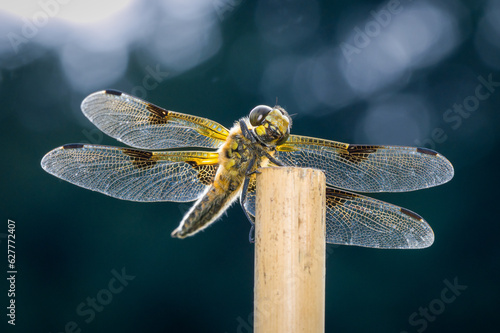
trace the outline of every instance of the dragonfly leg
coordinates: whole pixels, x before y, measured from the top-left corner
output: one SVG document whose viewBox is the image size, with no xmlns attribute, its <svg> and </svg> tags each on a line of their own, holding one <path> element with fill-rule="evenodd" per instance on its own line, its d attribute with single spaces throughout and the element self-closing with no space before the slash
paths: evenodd
<svg viewBox="0 0 500 333">
<path fill-rule="evenodd" d="M 279 160 L 270 155 L 268 152 L 264 151 L 264 155 L 269 159 L 269 161 L 279 166 L 285 166 L 285 164 Z"/>
<path fill-rule="evenodd" d="M 249 242 L 251 243 L 255 243 L 254 230 L 255 232 L 255 224 L 252 224 L 249 234 Z"/>
<path fill-rule="evenodd" d="M 256 157 L 255 159 L 255 155 L 250 161 L 245 174 L 245 177 L 242 190 L 240 197 L 240 204 L 242 207 L 247 217 L 252 224 L 253 224 L 253 222 L 246 210 L 244 205 L 245 205 L 247 194 L 250 178 L 249 176 L 253 173 L 251 171 L 255 163 Z"/>
<path fill-rule="evenodd" d="M 249 235 L 249 242 L 252 243 L 254 242 L 253 234 L 255 222 L 255 218 L 250 214 L 248 212 L 245 207 L 245 205 L 247 197 L 247 193 L 249 185 L 250 180 L 250 176 L 251 174 L 259 172 L 256 170 L 252 172 L 253 171 L 251 171 L 255 164 L 256 159 L 254 155 L 250 161 L 245 174 L 245 179 L 243 185 L 242 191 L 240 197 L 240 204 L 245 214 L 245 215 L 251 224 L 251 227 Z"/>
<path fill-rule="evenodd" d="M 256 143 L 257 141 L 257 139 L 255 137 L 253 132 L 248 129 L 247 125 L 243 119 L 242 118 L 239 122 L 240 128 L 242 132 L 242 134 L 245 138 L 249 139 L 252 143 Z"/>
<path fill-rule="evenodd" d="M 244 182 L 243 189 L 240 196 L 240 204 L 247 218 L 251 225 L 251 228 L 249 234 L 249 241 L 250 243 L 254 243 L 254 238 L 253 236 L 255 228 L 255 217 L 248 213 L 247 209 L 245 208 L 245 204 L 247 196 L 247 193 L 250 177 L 246 176 Z"/>
<path fill-rule="evenodd" d="M 254 143 L 256 142 L 255 138 L 253 135 L 252 131 L 249 130 L 247 125 L 243 119 L 240 119 L 240 124 L 241 134 L 243 134 L 243 136 Z"/>
<path fill-rule="evenodd" d="M 246 174 L 246 176 L 250 176 L 254 174 L 259 174 L 261 173 L 258 169 L 253 171 L 252 171 Z"/>
</svg>

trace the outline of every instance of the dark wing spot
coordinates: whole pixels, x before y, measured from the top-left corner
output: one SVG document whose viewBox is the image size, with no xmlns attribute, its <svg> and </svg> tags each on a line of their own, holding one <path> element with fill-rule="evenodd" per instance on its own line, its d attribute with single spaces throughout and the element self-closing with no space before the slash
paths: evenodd
<svg viewBox="0 0 500 333">
<path fill-rule="evenodd" d="M 417 148 L 417 152 L 419 153 L 426 154 L 434 156 L 438 154 L 438 153 L 430 149 L 424 148 Z"/>
<path fill-rule="evenodd" d="M 119 96 L 123 95 L 122 94 L 122 92 L 115 90 L 112 89 L 109 89 L 105 90 L 105 93 L 108 94 Z"/>
<path fill-rule="evenodd" d="M 147 103 L 147 108 L 150 113 L 149 120 L 148 118 L 149 123 L 155 125 L 168 123 L 168 111 L 153 104 Z"/>
<path fill-rule="evenodd" d="M 153 157 L 153 153 L 148 151 L 137 150 L 131 149 L 122 149 L 122 152 L 126 155 L 130 157 L 131 161 L 135 168 L 142 169 L 146 169 L 151 167 L 155 165 L 157 162 Z"/>
<path fill-rule="evenodd" d="M 359 196 L 357 194 L 341 191 L 330 187 L 326 187 L 326 202 L 327 206 L 333 206 L 342 205 L 348 200 L 353 200 Z"/>
<path fill-rule="evenodd" d="M 381 147 L 379 146 L 354 145 L 349 145 L 347 150 L 340 150 L 339 153 L 341 158 L 350 162 L 357 164 L 362 162 L 367 159 L 368 159 L 369 155 L 374 153 Z"/>
<path fill-rule="evenodd" d="M 218 166 L 218 164 L 209 164 L 211 165 L 203 164 L 199 165 L 194 161 L 189 161 L 185 162 L 187 163 L 193 167 L 197 172 L 197 177 L 202 184 L 206 185 L 210 185 L 213 183 Z"/>
<path fill-rule="evenodd" d="M 423 221 L 423 218 L 419 215 L 409 210 L 404 208 L 400 208 L 401 213 L 405 214 L 405 215 L 409 216 L 414 219 L 421 221 Z"/>
<path fill-rule="evenodd" d="M 79 149 L 84 147 L 84 145 L 82 144 L 67 144 L 62 146 L 63 149 Z"/>
</svg>

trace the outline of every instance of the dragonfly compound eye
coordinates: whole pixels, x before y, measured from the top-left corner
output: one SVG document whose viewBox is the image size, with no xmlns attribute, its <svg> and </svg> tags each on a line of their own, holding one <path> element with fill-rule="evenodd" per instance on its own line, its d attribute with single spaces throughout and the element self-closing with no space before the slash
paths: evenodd
<svg viewBox="0 0 500 333">
<path fill-rule="evenodd" d="M 276 142 L 277 147 L 278 146 L 284 144 L 287 140 L 290 134 L 290 130 L 288 128 L 287 131 L 282 137 L 279 141 Z"/>
<path fill-rule="evenodd" d="M 257 126 L 261 125 L 263 121 L 272 109 L 271 107 L 264 105 L 259 105 L 252 109 L 250 113 L 249 118 L 251 125 L 256 126 Z"/>
</svg>

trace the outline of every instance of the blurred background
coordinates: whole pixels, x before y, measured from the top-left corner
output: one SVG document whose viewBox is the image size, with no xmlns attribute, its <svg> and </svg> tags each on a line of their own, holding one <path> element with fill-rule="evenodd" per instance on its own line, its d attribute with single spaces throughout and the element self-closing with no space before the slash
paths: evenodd
<svg viewBox="0 0 500 333">
<path fill-rule="evenodd" d="M 3 0 L 0 6 L 0 134 L 2 139 L 0 251 L 3 255 L 2 276 L 7 276 L 7 220 L 16 221 L 16 326 L 7 325 L 8 282 L 2 277 L 2 325 L 17 332 L 252 332 L 253 312 L 253 245 L 248 242 L 249 224 L 237 204 L 217 223 L 199 235 L 182 241 L 169 237 L 190 205 L 173 203 L 138 203 L 121 201 L 71 185 L 43 172 L 39 162 L 46 152 L 65 143 L 81 142 L 121 145 L 100 132 L 81 114 L 80 103 L 87 94 L 106 88 L 119 89 L 166 108 L 212 119 L 228 127 L 258 104 L 279 104 L 295 115 L 293 133 L 352 143 L 420 146 L 438 150 L 455 165 L 455 178 L 446 185 L 417 192 L 375 195 L 379 198 L 420 213 L 434 229 L 436 240 L 430 248 L 416 251 L 384 250 L 328 245 L 326 288 L 326 332 L 438 332 L 483 331 L 497 329 L 500 266 L 499 221 L 497 206 L 500 100 L 500 2 L 494 0 L 278 1 L 220 0 L 109 1 L 57 0 L 23 1 Z"/>
</svg>

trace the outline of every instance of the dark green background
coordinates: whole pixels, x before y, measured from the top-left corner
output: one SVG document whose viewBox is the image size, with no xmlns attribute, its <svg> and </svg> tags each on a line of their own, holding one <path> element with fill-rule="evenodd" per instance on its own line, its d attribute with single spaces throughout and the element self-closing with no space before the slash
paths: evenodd
<svg viewBox="0 0 500 333">
<path fill-rule="evenodd" d="M 375 196 L 422 214 L 434 229 L 436 241 L 429 249 L 411 251 L 370 249 L 328 245 L 326 288 L 326 332 L 417 332 L 423 325 L 410 325 L 410 316 L 440 297 L 447 279 L 468 287 L 425 327 L 425 332 L 492 331 L 498 328 L 499 264 L 498 164 L 500 87 L 455 130 L 441 118 L 445 110 L 473 93 L 479 75 L 500 81 L 500 72 L 478 55 L 475 38 L 482 17 L 487 13 L 488 3 L 484 1 L 444 1 L 440 4 L 459 7 L 457 22 L 461 34 L 455 48 L 439 61 L 429 66 L 408 70 L 404 83 L 399 81 L 374 94 L 356 97 L 340 106 L 330 106 L 319 103 L 305 112 L 295 103 L 294 94 L 301 94 L 302 100 L 315 99 L 310 91 L 263 90 L 260 84 L 265 66 L 274 55 L 305 57 L 314 55 L 327 45 L 338 48 L 337 22 L 342 21 L 344 27 L 354 27 L 358 22 L 346 14 L 361 8 L 362 17 L 387 2 L 319 2 L 319 26 L 312 36 L 291 46 L 279 47 L 264 40 L 256 27 L 258 5 L 251 1 L 243 1 L 220 20 L 222 47 L 214 56 L 193 68 L 168 78 L 148 93 L 147 100 L 167 108 L 210 118 L 228 127 L 257 104 L 274 104 L 274 97 L 292 113 L 296 113 L 293 133 L 355 143 L 410 145 L 429 136 L 435 127 L 443 128 L 448 139 L 434 147 L 453 162 L 456 177 L 449 183 L 436 188 L 401 194 L 381 194 Z M 137 61 L 148 45 L 132 46 L 126 74 L 110 86 L 96 85 L 84 91 L 74 89 L 67 82 L 56 54 L 37 45 L 25 45 L 42 56 L 15 68 L 2 67 L 0 78 L 2 161 L 0 165 L 2 222 L 0 228 L 2 276 L 6 275 L 6 246 L 7 218 L 16 221 L 16 255 L 18 271 L 16 289 L 16 327 L 7 326 L 10 332 L 63 332 L 67 322 L 74 321 L 83 332 L 250 332 L 253 307 L 253 245 L 248 242 L 249 225 L 239 206 L 235 205 L 213 226 L 195 237 L 183 240 L 172 239 L 170 235 L 189 206 L 175 203 L 137 203 L 121 201 L 68 184 L 44 172 L 39 165 L 45 152 L 65 143 L 88 141 L 117 145 L 113 139 L 99 135 L 78 110 L 79 103 L 88 93 L 107 88 L 129 91 L 146 76 L 145 66 L 155 67 L 156 62 L 145 63 Z M 405 123 L 382 124 L 379 129 L 392 138 L 390 142 L 359 142 L 360 123 L 375 95 L 393 96 L 411 94 L 424 98 L 431 105 L 433 121 L 419 137 L 409 140 L 404 134 Z M 113 269 L 136 277 L 89 323 L 75 311 L 79 304 L 108 286 Z M 3 326 L 6 321 L 7 284 L 2 277 L 0 316 Z M 301 25 L 299 10 L 296 19 L 278 29 L 284 40 L 294 24 Z M 267 10 L 284 10 L 298 1 L 285 1 Z M 277 72 L 289 81 L 293 73 Z M 281 23 L 269 20 L 270 29 Z"/>
</svg>

